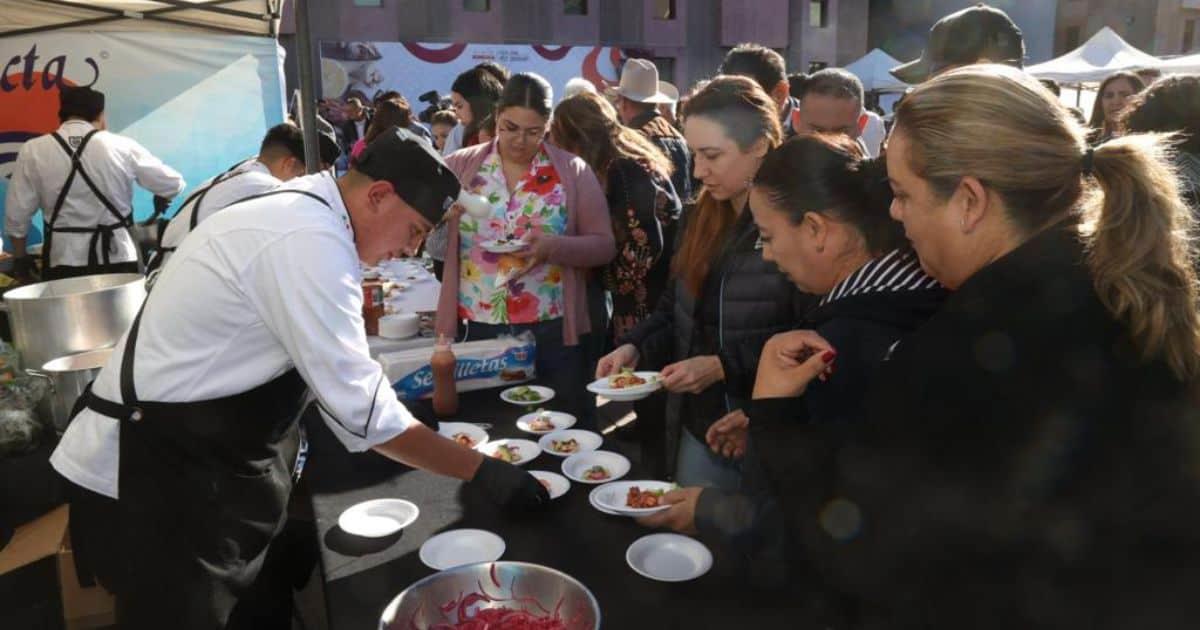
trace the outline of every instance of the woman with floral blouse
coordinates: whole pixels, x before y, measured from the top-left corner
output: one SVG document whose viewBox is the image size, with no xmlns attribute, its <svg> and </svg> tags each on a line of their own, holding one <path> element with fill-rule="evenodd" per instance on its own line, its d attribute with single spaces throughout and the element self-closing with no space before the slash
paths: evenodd
<svg viewBox="0 0 1200 630">
<path fill-rule="evenodd" d="M 588 376 L 579 339 L 591 330 L 586 301 L 586 270 L 607 264 L 614 256 L 614 241 L 604 194 L 594 173 L 583 160 L 545 141 L 551 110 L 552 92 L 548 83 L 535 73 L 515 74 L 505 87 L 496 110 L 496 138 L 492 142 L 460 150 L 447 158 L 448 165 L 471 192 L 486 197 L 494 208 L 490 216 L 479 220 L 456 210 L 450 214 L 447 252 L 458 252 L 447 256 L 437 316 L 437 331 L 468 342 L 531 331 L 537 342 L 536 367 L 540 381 L 555 389 L 562 402 L 558 406 L 582 419 L 592 416 L 579 403 L 589 398 L 584 389 Z"/>
</svg>

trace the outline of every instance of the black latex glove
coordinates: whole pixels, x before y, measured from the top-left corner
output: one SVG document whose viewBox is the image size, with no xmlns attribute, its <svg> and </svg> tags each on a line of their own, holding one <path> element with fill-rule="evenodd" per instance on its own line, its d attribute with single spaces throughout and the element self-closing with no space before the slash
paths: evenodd
<svg viewBox="0 0 1200 630">
<path fill-rule="evenodd" d="M 548 491 L 532 475 L 518 467 L 495 458 L 485 456 L 470 484 L 481 488 L 499 504 L 507 507 L 524 508 L 536 507 L 548 504 L 550 500 Z"/>
<path fill-rule="evenodd" d="M 167 209 L 171 203 L 172 200 L 167 198 L 155 195 L 153 199 L 154 209 L 155 215 L 162 215 Z"/>
<path fill-rule="evenodd" d="M 32 256 L 25 255 L 25 256 L 14 257 L 12 265 L 12 274 L 14 278 L 21 279 L 30 279 L 34 277 L 35 264 Z"/>
</svg>

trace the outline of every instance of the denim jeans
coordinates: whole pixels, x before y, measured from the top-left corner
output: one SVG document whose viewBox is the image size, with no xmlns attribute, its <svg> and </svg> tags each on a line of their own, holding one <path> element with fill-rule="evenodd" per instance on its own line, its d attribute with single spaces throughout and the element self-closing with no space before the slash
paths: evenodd
<svg viewBox="0 0 1200 630">
<path fill-rule="evenodd" d="M 577 417 L 577 428 L 595 430 L 595 397 L 585 389 L 588 382 L 584 364 L 584 352 L 582 346 L 566 346 L 563 342 L 563 322 L 561 318 L 532 324 L 487 324 L 476 322 L 465 322 L 460 341 L 475 341 L 493 339 L 504 334 L 517 335 L 526 331 L 532 331 L 536 342 L 535 366 L 538 382 L 555 390 L 555 398 L 546 405 L 547 409 L 561 410 Z"/>
<path fill-rule="evenodd" d="M 698 439 L 683 427 L 678 452 L 675 480 L 680 486 L 712 487 L 728 491 L 737 491 L 740 485 L 741 475 L 740 462 L 725 458 L 711 451 L 709 447 Z"/>
</svg>

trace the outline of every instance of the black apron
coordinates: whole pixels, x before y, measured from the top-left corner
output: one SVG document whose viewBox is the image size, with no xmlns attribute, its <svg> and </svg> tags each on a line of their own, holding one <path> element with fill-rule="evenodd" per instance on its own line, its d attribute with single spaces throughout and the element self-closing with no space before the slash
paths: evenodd
<svg viewBox="0 0 1200 630">
<path fill-rule="evenodd" d="M 68 143 L 57 133 L 50 134 L 71 160 L 71 169 L 57 197 L 48 219 L 44 220 L 44 239 L 42 253 L 42 268 L 47 272 L 47 280 L 56 278 L 50 263 L 54 233 L 76 233 L 91 234 L 87 266 L 82 270 L 60 275 L 87 275 L 127 271 L 131 262 L 113 263 L 110 258 L 113 235 L 118 230 L 128 230 L 133 224 L 132 212 L 124 216 L 103 193 L 83 167 L 81 158 L 89 141 L 100 130 L 94 129 L 83 137 L 77 149 L 73 151 Z M 66 197 L 74 182 L 77 174 L 116 221 L 108 224 L 99 224 L 93 227 L 61 227 L 56 225 Z M 131 263 L 136 266 L 136 260 Z"/>
<path fill-rule="evenodd" d="M 193 232 L 198 223 L 198 219 L 204 199 L 211 190 L 219 184 L 234 178 L 245 173 L 246 171 L 233 172 L 246 161 L 236 164 L 215 178 L 206 186 L 196 191 L 181 204 L 180 208 L 187 208 L 189 204 L 194 203 L 188 226 L 187 233 Z M 165 262 L 167 255 L 175 251 L 176 247 L 163 247 L 162 238 L 165 233 L 166 225 L 159 225 L 156 253 L 147 265 L 147 274 L 151 274 L 162 266 Z M 148 219 L 147 224 L 157 220 L 160 212 L 156 210 L 155 214 Z"/>
<path fill-rule="evenodd" d="M 179 404 L 139 400 L 133 380 L 134 356 L 142 312 L 138 314 L 131 327 L 120 365 L 121 403 L 105 400 L 87 388 L 79 404 L 120 422 L 118 498 L 101 518 L 92 511 L 84 512 L 102 522 L 77 524 L 82 528 L 94 527 L 114 537 L 113 550 L 81 549 L 76 554 L 93 559 L 82 573 L 92 573 L 117 596 L 117 614 L 123 628 L 223 628 L 240 595 L 251 585 L 262 566 L 269 544 L 283 526 L 301 439 L 297 421 L 308 389 L 295 368 L 249 391 L 216 399 Z M 296 193 L 323 200 L 308 192 L 283 190 L 255 196 Z"/>
</svg>

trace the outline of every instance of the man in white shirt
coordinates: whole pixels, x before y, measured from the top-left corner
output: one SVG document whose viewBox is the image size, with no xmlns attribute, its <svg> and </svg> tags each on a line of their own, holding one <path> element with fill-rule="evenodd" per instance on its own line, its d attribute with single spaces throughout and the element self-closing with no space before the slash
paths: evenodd
<svg viewBox="0 0 1200 630">
<path fill-rule="evenodd" d="M 162 208 L 186 186 L 181 174 L 167 166 L 132 139 L 105 131 L 104 94 L 88 87 L 62 87 L 60 94 L 60 117 L 62 124 L 56 132 L 27 141 L 20 149 L 5 201 L 5 230 L 12 244 L 15 275 L 26 279 L 34 267 L 26 251 L 26 239 L 32 215 L 42 208 L 44 221 L 43 276 L 45 280 L 103 273 L 139 272 L 138 249 L 128 228 L 133 224 L 132 194 L 134 182 L 155 194 L 155 206 Z"/>
<path fill-rule="evenodd" d="M 181 244 L 151 290 L 141 312 L 96 379 L 50 461 L 69 482 L 72 495 L 72 539 L 81 561 L 116 597 L 123 627 L 156 627 L 221 628 L 258 573 L 270 542 L 282 526 L 299 441 L 297 418 L 306 389 L 310 389 L 328 426 L 350 451 L 373 450 L 411 466 L 471 481 L 505 505 L 537 506 L 549 501 L 544 488 L 527 472 L 445 439 L 421 424 L 399 403 L 379 364 L 370 358 L 363 327 L 360 260 L 373 265 L 388 252 L 416 246 L 460 189 L 459 183 L 429 144 L 403 130 L 380 137 L 365 150 L 356 167 L 338 180 L 325 172 L 292 180 L 276 189 L 233 205 L 205 221 Z"/>
<path fill-rule="evenodd" d="M 281 183 L 305 174 L 304 144 L 302 130 L 289 123 L 282 123 L 270 129 L 264 137 L 257 156 L 239 163 L 225 172 L 206 181 L 190 194 L 164 230 L 156 253 L 147 266 L 147 273 L 156 273 L 184 239 L 196 226 L 214 213 L 239 200 L 273 189 Z"/>
</svg>

